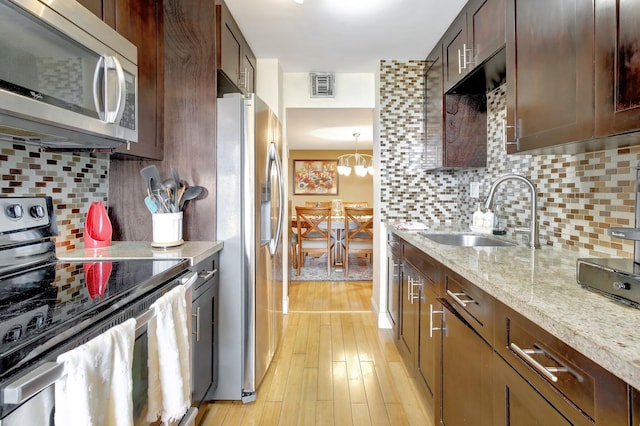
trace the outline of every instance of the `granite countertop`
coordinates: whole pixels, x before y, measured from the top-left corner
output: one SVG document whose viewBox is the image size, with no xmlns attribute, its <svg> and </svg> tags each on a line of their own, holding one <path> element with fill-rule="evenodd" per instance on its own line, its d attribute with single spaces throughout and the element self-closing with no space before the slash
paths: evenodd
<svg viewBox="0 0 640 426">
<path fill-rule="evenodd" d="M 403 231 L 395 229 L 394 233 L 470 281 L 499 301 L 510 307 L 634 387 L 640 390 L 640 310 L 618 304 L 601 295 L 585 290 L 576 283 L 576 259 L 585 256 L 568 250 L 544 246 L 536 251 L 522 245 L 514 247 L 458 247 L 439 244 L 413 231 Z M 457 226 L 428 225 L 431 231 L 463 231 Z"/>
<path fill-rule="evenodd" d="M 219 251 L 223 248 L 223 242 L 219 241 L 188 241 L 178 246 L 166 248 L 156 248 L 152 247 L 150 242 L 144 242 L 114 241 L 110 246 L 102 248 L 81 248 L 70 251 L 57 253 L 57 259 L 64 261 L 79 261 L 99 259 L 106 260 L 133 259 L 155 259 L 184 258 L 189 259 L 191 267 L 196 264 Z"/>
</svg>

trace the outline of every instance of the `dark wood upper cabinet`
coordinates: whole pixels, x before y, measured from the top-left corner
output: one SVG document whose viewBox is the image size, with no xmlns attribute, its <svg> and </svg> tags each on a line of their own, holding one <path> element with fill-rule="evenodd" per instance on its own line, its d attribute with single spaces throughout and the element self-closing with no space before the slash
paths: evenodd
<svg viewBox="0 0 640 426">
<path fill-rule="evenodd" d="M 552 0 L 531 1 L 523 0 L 509 0 L 507 18 L 507 129 L 508 152 L 555 153 L 577 153 L 640 144 L 640 48 L 640 30 L 637 23 L 640 18 L 640 3 L 632 0 L 570 0 L 559 2 Z"/>
<path fill-rule="evenodd" d="M 509 0 L 507 11 L 507 136 L 509 152 L 524 152 L 593 138 L 593 108 L 594 96 L 593 73 L 593 48 L 594 12 L 591 0 L 567 0 L 560 2 L 556 0 Z"/>
<path fill-rule="evenodd" d="M 595 0 L 595 7 L 595 61 L 596 77 L 595 86 L 596 90 L 595 111 L 595 137 L 601 137 L 633 131 L 640 129 L 640 26 L 640 4 L 635 0 Z"/>
<path fill-rule="evenodd" d="M 162 160 L 164 153 L 163 121 L 164 111 L 164 94 L 163 33 L 163 0 L 118 0 L 116 11 L 116 30 L 137 46 L 138 50 L 138 113 L 139 119 L 138 142 L 129 146 L 123 145 L 116 150 L 117 153 L 150 159 Z"/>
<path fill-rule="evenodd" d="M 468 40 L 472 50 L 473 66 L 479 66 L 485 61 L 505 46 L 506 40 L 506 0 L 472 0 L 467 7 Z"/>
<path fill-rule="evenodd" d="M 444 90 L 447 91 L 453 87 L 467 75 L 471 66 L 471 46 L 467 46 L 467 14 L 463 11 L 455 20 L 444 35 L 442 39 L 444 58 Z"/>
<path fill-rule="evenodd" d="M 123 155 L 158 160 L 163 159 L 163 102 L 164 92 L 163 85 L 164 81 L 163 50 L 163 9 L 162 0 L 80 0 L 79 2 L 86 7 L 136 46 L 138 51 L 138 142 L 120 146 L 115 152 L 117 156 Z"/>
<path fill-rule="evenodd" d="M 425 164 L 427 169 L 435 169 L 444 166 L 444 113 L 443 99 L 444 100 L 442 43 L 438 43 L 434 49 L 426 59 L 424 78 L 424 118 L 425 127 L 424 131 L 425 137 Z"/>
<path fill-rule="evenodd" d="M 444 94 L 444 75 L 447 71 L 444 66 L 443 55 L 446 46 L 439 43 L 426 59 L 424 78 L 425 101 L 424 105 L 425 139 L 425 168 L 430 169 L 464 168 L 469 167 L 485 167 L 487 155 L 486 142 L 487 135 L 486 126 L 486 98 L 483 93 L 461 94 Z"/>
<path fill-rule="evenodd" d="M 445 93 L 449 91 L 504 46 L 505 42 L 506 0 L 471 0 L 460 13 L 453 22 L 442 38 L 445 65 L 444 72 L 444 87 Z"/>
<path fill-rule="evenodd" d="M 231 92 L 252 93 L 254 90 L 254 85 L 256 66 L 256 59 L 225 3 L 221 1 L 216 1 L 216 15 L 217 69 L 222 72 L 219 81 L 221 87 L 220 94 Z"/>
<path fill-rule="evenodd" d="M 116 23 L 116 0 L 76 0 L 104 22 L 110 26 L 115 29 Z"/>
</svg>

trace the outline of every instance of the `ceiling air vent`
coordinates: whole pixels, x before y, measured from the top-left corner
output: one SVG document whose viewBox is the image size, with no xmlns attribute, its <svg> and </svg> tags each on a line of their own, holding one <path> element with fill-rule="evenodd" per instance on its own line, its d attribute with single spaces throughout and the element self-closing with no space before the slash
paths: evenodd
<svg viewBox="0 0 640 426">
<path fill-rule="evenodd" d="M 335 97 L 335 77 L 333 73 L 311 73 L 311 98 L 320 98 Z"/>
</svg>

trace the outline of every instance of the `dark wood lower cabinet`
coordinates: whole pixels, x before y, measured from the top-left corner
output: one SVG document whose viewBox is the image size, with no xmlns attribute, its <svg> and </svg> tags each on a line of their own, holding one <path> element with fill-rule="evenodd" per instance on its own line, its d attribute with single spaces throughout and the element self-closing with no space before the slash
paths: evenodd
<svg viewBox="0 0 640 426">
<path fill-rule="evenodd" d="M 422 282 L 418 273 L 409 265 L 404 263 L 402 267 L 402 280 L 400 306 L 400 317 L 399 338 L 397 343 L 399 351 L 403 359 L 405 366 L 410 377 L 415 377 L 415 372 L 417 363 L 419 320 L 419 302 Z"/>
<path fill-rule="evenodd" d="M 624 382 L 538 325 L 491 296 L 482 289 L 404 240 L 398 240 L 403 279 L 401 290 L 399 338 L 396 342 L 408 374 L 415 379 L 422 397 L 433 406 L 435 425 L 457 426 L 462 425 L 485 426 L 527 426 L 586 425 L 621 426 L 640 425 L 640 391 L 631 388 Z"/>
<path fill-rule="evenodd" d="M 442 357 L 441 424 L 449 426 L 468 425 L 478 426 L 487 425 L 492 425 L 491 382 L 491 369 L 493 350 L 447 302 L 443 301 L 444 313 L 442 343 Z"/>
<path fill-rule="evenodd" d="M 570 421 L 557 409 L 514 370 L 499 356 L 495 354 L 492 368 L 494 377 L 494 425 L 513 425 L 524 426 L 533 425 L 555 426 L 581 424 L 587 425 L 592 424 L 581 418 L 576 422 Z"/>
</svg>

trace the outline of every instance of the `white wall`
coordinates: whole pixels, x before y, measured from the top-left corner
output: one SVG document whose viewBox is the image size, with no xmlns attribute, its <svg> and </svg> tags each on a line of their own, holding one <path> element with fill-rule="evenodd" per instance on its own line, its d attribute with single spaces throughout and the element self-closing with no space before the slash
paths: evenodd
<svg viewBox="0 0 640 426">
<path fill-rule="evenodd" d="M 335 73 L 335 88 L 336 96 L 332 98 L 310 98 L 310 73 L 283 73 L 278 60 L 274 59 L 258 59 L 256 77 L 256 93 L 277 113 L 282 125 L 283 156 L 282 163 L 287 165 L 289 160 L 288 151 L 286 113 L 287 108 L 376 108 L 377 101 L 376 75 L 367 73 Z M 283 294 L 284 298 L 283 305 L 284 313 L 288 312 L 288 266 L 289 262 L 287 233 L 283 233 Z M 374 273 L 374 285 L 372 299 L 372 307 L 377 312 L 382 310 L 380 302 L 381 287 L 380 282 L 381 277 Z M 374 270 L 382 270 L 379 262 L 386 260 L 385 251 L 377 250 L 374 254 Z M 373 150 L 379 152 L 379 141 L 377 134 L 379 119 L 377 113 L 374 118 L 374 137 Z M 374 215 L 379 218 L 378 198 L 380 189 L 374 197 Z M 289 178 L 286 166 L 284 172 L 285 195 L 288 193 Z M 377 233 L 385 248 L 386 234 Z M 374 177 L 374 189 L 379 186 L 379 177 L 376 173 Z M 286 211 L 286 217 L 290 217 L 290 212 Z M 381 245 L 379 241 L 375 242 L 376 246 Z"/>
<path fill-rule="evenodd" d="M 284 73 L 284 108 L 291 108 L 375 108 L 375 75 L 367 73 L 335 73 L 335 97 L 331 98 L 310 98 L 310 77 L 309 73 Z"/>
<path fill-rule="evenodd" d="M 267 103 L 276 114 L 281 121 L 284 116 L 283 91 L 283 73 L 278 59 L 257 59 L 256 83 L 256 94 Z"/>
</svg>

